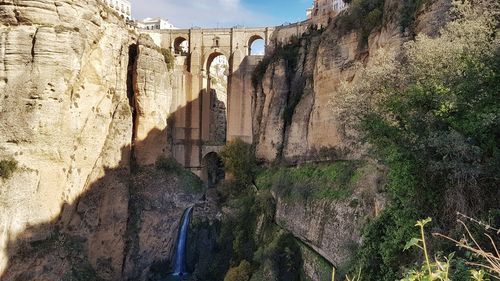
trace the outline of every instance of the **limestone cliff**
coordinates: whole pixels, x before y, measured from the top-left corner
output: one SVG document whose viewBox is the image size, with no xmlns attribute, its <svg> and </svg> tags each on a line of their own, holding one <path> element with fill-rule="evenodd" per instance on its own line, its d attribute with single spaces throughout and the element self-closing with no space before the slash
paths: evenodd
<svg viewBox="0 0 500 281">
<path fill-rule="evenodd" d="M 134 105 L 136 110 L 134 137 L 135 144 L 134 149 L 136 161 L 140 165 L 147 165 L 154 164 L 159 155 L 166 155 L 169 150 L 165 132 L 167 131 L 167 120 L 171 112 L 173 93 L 172 84 L 172 72 L 168 68 L 166 62 L 167 59 L 153 42 L 148 35 L 141 35 L 139 39 L 139 43 L 136 49 L 136 60 L 134 69 L 133 78 Z"/>
<path fill-rule="evenodd" d="M 150 264 L 144 264 L 154 259 L 163 259 L 169 256 L 175 229 L 184 208 L 194 202 L 193 191 L 180 189 L 182 177 L 174 175 L 161 175 L 151 178 L 152 184 L 147 186 L 137 179 L 152 173 L 152 167 L 143 167 L 134 174 L 130 168 L 153 164 L 159 155 L 167 155 L 166 120 L 169 113 L 169 75 L 164 56 L 147 38 L 142 38 L 99 0 L 70 1 L 40 0 L 26 1 L 6 0 L 0 4 L 0 160 L 14 159 L 19 166 L 10 178 L 0 178 L 0 280 L 57 280 L 79 275 L 96 276 L 95 280 L 121 280 L 128 277 L 122 274 L 141 276 Z M 159 224 L 167 229 L 160 241 L 150 238 L 153 229 L 160 230 Z M 129 260 L 142 255 L 149 255 L 141 264 L 125 266 Z M 154 206 L 137 207 L 137 201 L 151 201 Z M 141 239 L 140 248 L 135 247 L 135 238 Z M 140 218 L 140 222 L 131 219 L 132 214 Z M 156 216 L 163 216 L 165 221 L 159 222 Z M 167 207 L 157 208 L 156 201 Z"/>
<path fill-rule="evenodd" d="M 324 31 L 309 30 L 299 39 L 291 44 L 298 48 L 292 58 L 280 55 L 278 50 L 268 58 L 271 62 L 258 82 L 254 96 L 254 137 L 258 157 L 270 162 L 281 159 L 293 163 L 326 155 L 335 158 L 359 158 L 362 151 L 356 147 L 355 132 L 334 111 L 335 105 L 340 102 L 338 92 L 341 83 L 360 83 L 360 76 L 356 66 L 359 63 L 367 65 L 373 63 L 372 57 L 377 51 L 398 52 L 405 41 L 410 39 L 410 31 L 402 32 L 400 27 L 402 2 L 390 0 L 384 3 L 382 24 L 371 31 L 365 44 L 359 29 L 346 32 L 346 27 L 335 18 Z M 411 27 L 412 33 L 424 32 L 433 35 L 445 21 L 450 1 L 440 0 L 430 1 L 417 12 L 416 19 Z"/>
<path fill-rule="evenodd" d="M 62 223 L 69 224 L 72 213 L 76 211 L 78 196 L 87 191 L 91 184 L 104 176 L 107 169 L 115 169 L 118 175 L 107 178 L 113 183 L 113 188 L 99 198 L 100 206 L 113 212 L 100 211 L 90 224 L 97 227 L 98 221 L 112 216 L 117 217 L 92 239 L 94 243 L 102 243 L 98 237 L 112 230 L 113 234 L 106 238 L 106 246 L 95 248 L 96 252 L 90 255 L 99 256 L 105 253 L 115 255 L 123 241 L 121 237 L 127 217 L 127 206 L 128 188 L 118 174 L 128 172 L 132 134 L 132 115 L 126 88 L 128 61 L 128 47 L 134 38 L 122 22 L 96 1 L 4 1 L 0 7 L 0 129 L 0 158 L 13 157 L 18 163 L 19 168 L 10 179 L 1 180 L 1 202 L 0 273 L 8 262 L 6 244 L 22 237 L 28 239 L 41 239 L 53 230 L 48 226 L 45 232 L 30 233 L 26 231 L 26 227 L 49 222 L 60 217 Z M 115 270 L 121 267 L 121 261 L 115 259 L 112 264 Z"/>
<path fill-rule="evenodd" d="M 373 58 L 376 53 L 382 50 L 388 53 L 399 53 L 404 42 L 412 38 L 412 33 L 424 32 L 432 35 L 445 23 L 450 1 L 429 1 L 417 13 L 412 26 L 403 33 L 400 25 L 402 1 L 389 0 L 384 3 L 382 24 L 372 30 L 370 34 L 363 39 L 360 31 L 354 30 L 348 32 L 337 18 L 324 30 L 309 29 L 303 36 L 287 45 L 277 48 L 260 66 L 267 66 L 264 70 L 257 68 L 253 78 L 258 78 L 253 99 L 254 113 L 253 119 L 254 139 L 257 157 L 269 162 L 284 162 L 288 164 L 300 164 L 311 161 L 333 161 L 345 159 L 369 159 L 366 148 L 362 147 L 357 131 L 335 109 L 337 104 L 343 103 L 339 87 L 362 82 L 358 64 L 367 65 L 377 63 Z M 384 205 L 383 186 L 384 178 L 383 167 L 378 167 L 367 173 L 357 186 L 353 195 L 344 200 L 314 200 L 288 201 L 275 194 L 277 201 L 276 222 L 281 226 L 306 243 L 336 266 L 342 266 L 349 262 L 361 242 L 361 230 L 369 218 L 375 216 Z"/>
</svg>

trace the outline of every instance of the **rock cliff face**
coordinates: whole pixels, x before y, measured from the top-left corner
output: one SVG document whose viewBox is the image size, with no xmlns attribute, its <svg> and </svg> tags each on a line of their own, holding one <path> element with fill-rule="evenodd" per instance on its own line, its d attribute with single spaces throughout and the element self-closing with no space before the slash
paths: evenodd
<svg viewBox="0 0 500 281">
<path fill-rule="evenodd" d="M 136 161 L 140 165 L 149 165 L 154 164 L 159 155 L 167 155 L 169 150 L 167 139 L 165 133 L 167 130 L 167 120 L 171 111 L 173 93 L 172 86 L 172 71 L 169 70 L 166 63 L 166 59 L 161 52 L 148 35 L 141 35 L 139 39 L 139 43 L 136 49 L 136 59 L 133 76 L 133 84 L 134 100 L 136 112 L 135 127 L 135 144 L 134 149 Z"/>
<path fill-rule="evenodd" d="M 1 180 L 1 262 L 0 269 L 4 268 L 8 260 L 6 250 L 7 242 L 19 238 L 39 239 L 51 231 L 50 226 L 45 232 L 29 233 L 25 231 L 28 226 L 49 222 L 59 217 L 63 223 L 68 224 L 72 213 L 76 210 L 78 196 L 87 191 L 91 184 L 105 175 L 105 169 L 128 169 L 132 136 L 132 115 L 126 88 L 128 61 L 128 46 L 132 43 L 133 37 L 121 21 L 95 1 L 3 1 L 0 10 L 0 131 L 0 158 L 13 157 L 19 163 L 17 172 L 9 180 Z M 117 177 L 111 194 L 103 194 L 102 203 L 108 198 L 110 204 L 105 207 L 111 209 L 113 213 L 98 212 L 95 221 L 116 213 L 118 223 L 126 222 L 128 187 Z M 107 245 L 96 250 L 114 252 L 117 247 L 110 245 L 119 243 L 121 231 L 117 230 Z M 107 225 L 107 229 L 119 226 Z M 113 265 L 119 268 L 119 262 Z M 59 215 L 63 209 L 64 216 Z"/>
<path fill-rule="evenodd" d="M 167 154 L 166 122 L 169 111 L 170 76 L 163 54 L 146 38 L 141 38 L 99 0 L 70 1 L 40 0 L 26 1 L 6 0 L 0 4 L 0 160 L 14 159 L 19 166 L 10 179 L 0 178 L 0 280 L 57 280 L 81 274 L 94 274 L 103 280 L 121 280 L 127 278 L 123 273 L 142 277 L 150 264 L 125 265 L 137 255 L 150 256 L 144 262 L 168 257 L 175 236 L 173 232 L 185 207 L 193 202 L 192 191 L 179 190 L 179 178 L 174 175 L 168 180 L 172 184 L 159 187 L 157 183 L 165 183 L 164 175 L 151 178 L 152 184 L 146 188 L 132 179 L 145 177 L 148 168 L 138 173 L 131 173 L 131 165 L 136 158 L 139 166 L 154 164 L 158 156 Z M 159 223 L 156 216 L 164 216 L 165 237 L 158 241 L 148 238 L 147 230 L 157 227 Z M 152 207 L 136 208 L 136 200 L 143 201 L 150 197 L 169 207 L 161 208 Z M 130 225 L 132 214 L 140 218 L 139 229 Z M 133 235 L 141 240 L 140 247 L 132 245 Z M 143 193 L 129 192 L 136 187 Z"/>
<path fill-rule="evenodd" d="M 353 132 L 334 111 L 335 105 L 341 101 L 338 92 L 341 83 L 360 83 L 360 76 L 356 67 L 357 63 L 367 64 L 374 63 L 371 58 L 377 51 L 398 52 L 404 41 L 409 39 L 400 29 L 398 12 L 402 7 L 402 1 L 385 1 L 383 25 L 373 30 L 369 37 L 366 46 L 360 45 L 360 34 L 357 30 L 347 33 L 340 31 L 345 27 L 339 26 L 335 20 L 321 33 L 311 31 L 298 42 L 299 47 L 296 67 L 292 66 L 289 59 L 284 58 L 271 62 L 257 88 L 254 98 L 254 139 L 256 143 L 257 156 L 267 161 L 282 159 L 293 162 L 315 158 L 323 151 L 340 151 L 351 150 L 344 157 L 359 158 L 361 151 L 353 148 Z M 415 33 L 423 32 L 433 35 L 443 23 L 449 3 L 445 0 L 439 0 L 419 11 L 412 29 Z"/>
<path fill-rule="evenodd" d="M 360 171 L 360 177 L 353 188 L 353 194 L 343 200 L 293 200 L 277 197 L 275 218 L 278 225 L 291 232 L 336 267 L 341 267 L 349 263 L 352 259 L 356 249 L 361 243 L 361 230 L 370 218 L 376 217 L 385 204 L 385 200 L 381 192 L 383 187 L 385 175 L 384 168 L 371 164 L 366 164 Z"/>
<path fill-rule="evenodd" d="M 409 32 L 401 33 L 399 13 L 402 1 L 385 0 L 383 25 L 373 30 L 369 36 L 366 45 L 360 44 L 360 35 L 356 30 L 345 33 L 336 19 L 323 31 L 310 30 L 296 42 L 284 47 L 285 51 L 276 51 L 256 88 L 253 99 L 254 111 L 253 121 L 254 137 L 257 157 L 269 162 L 284 162 L 294 164 L 299 164 L 308 161 L 350 159 L 358 159 L 367 157 L 365 148 L 360 146 L 357 133 L 335 109 L 337 104 L 343 102 L 339 93 L 340 87 L 362 82 L 358 64 L 368 65 L 376 63 L 374 54 L 382 50 L 387 53 L 398 53 L 406 40 L 410 39 Z M 377 168 L 367 174 L 367 178 L 358 185 L 354 194 L 346 200 L 329 201 L 325 200 L 301 201 L 293 202 L 277 197 L 276 222 L 312 248 L 336 266 L 344 265 L 351 259 L 355 249 L 361 242 L 361 230 L 368 218 L 374 217 L 383 206 L 385 200 L 381 194 L 384 176 L 383 169 Z M 430 35 L 435 35 L 437 31 L 445 22 L 450 5 L 449 0 L 432 1 L 418 12 L 411 29 L 415 33 L 423 32 Z M 285 54 L 294 48 L 297 54 L 296 58 Z"/>
</svg>

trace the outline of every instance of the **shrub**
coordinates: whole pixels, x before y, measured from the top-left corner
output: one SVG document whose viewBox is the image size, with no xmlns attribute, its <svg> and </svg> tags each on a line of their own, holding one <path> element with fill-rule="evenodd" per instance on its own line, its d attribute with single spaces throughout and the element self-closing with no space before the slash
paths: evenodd
<svg viewBox="0 0 500 281">
<path fill-rule="evenodd" d="M 236 140 L 229 142 L 223 149 L 220 154 L 223 161 L 226 172 L 232 175 L 237 183 L 241 185 L 247 185 L 253 183 L 256 174 L 257 168 L 257 161 L 255 157 L 255 153 L 253 148 L 251 145 L 244 142 L 240 139 L 236 139 Z"/>
<path fill-rule="evenodd" d="M 0 163 L 0 178 L 7 179 L 9 179 L 16 170 L 18 165 L 17 161 L 13 160 L 1 160 Z"/>
<path fill-rule="evenodd" d="M 405 238 L 414 231 L 412 219 L 416 217 L 436 217 L 436 228 L 450 230 L 456 227 L 455 212 L 459 211 L 481 217 L 499 205 L 498 182 L 499 156 L 499 105 L 500 50 L 495 35 L 499 20 L 490 12 L 499 10 L 498 1 L 483 0 L 479 2 L 461 4 L 456 0 L 454 12 L 458 17 L 441 30 L 441 37 L 433 38 L 420 34 L 415 41 L 407 42 L 400 57 L 396 58 L 381 50 L 379 58 L 374 55 L 372 66 L 360 69 L 361 76 L 360 83 L 343 88 L 345 95 L 339 100 L 345 100 L 339 115 L 353 117 L 346 124 L 359 124 L 356 128 L 372 146 L 374 152 L 389 169 L 387 191 L 391 201 L 390 205 L 379 218 L 366 227 L 358 264 L 367 280 L 393 280 L 401 276 L 400 269 L 413 263 L 417 258 L 402 250 Z"/>
<path fill-rule="evenodd" d="M 185 169 L 173 158 L 171 157 L 159 156 L 155 163 L 155 167 L 159 170 L 162 170 L 168 172 L 175 173 L 179 173 L 183 171 Z"/>
<path fill-rule="evenodd" d="M 249 262 L 245 260 L 244 260 L 236 267 L 230 268 L 226 275 L 224 279 L 224 281 L 247 281 L 250 279 L 252 272 L 252 268 Z"/>
<path fill-rule="evenodd" d="M 277 193 L 280 197 L 291 200 L 297 200 L 322 199 L 335 200 L 344 199 L 351 195 L 353 186 L 361 177 L 363 172 L 361 171 L 362 163 L 358 161 L 338 161 L 338 162 L 327 164 L 307 164 L 296 167 L 283 167 L 275 169 L 266 170 L 260 173 L 256 180 L 257 187 L 261 190 L 272 190 Z"/>
<path fill-rule="evenodd" d="M 164 60 L 167 65 L 168 70 L 172 70 L 174 68 L 175 62 L 175 58 L 170 50 L 165 48 L 161 48 L 160 51 L 164 58 Z"/>
<path fill-rule="evenodd" d="M 400 24 L 401 26 L 401 31 L 403 32 L 414 22 L 417 11 L 429 0 L 405 0 L 404 3 L 401 18 Z"/>
<path fill-rule="evenodd" d="M 296 69 L 298 60 L 301 43 L 301 39 L 297 37 L 292 37 L 288 44 L 282 45 L 277 46 L 273 53 L 271 55 L 267 56 L 257 65 L 252 74 L 252 84 L 255 90 L 257 89 L 263 78 L 268 68 L 271 64 L 283 59 L 287 62 L 288 69 L 292 72 Z"/>
<path fill-rule="evenodd" d="M 341 34 L 346 34 L 356 29 L 361 35 L 360 44 L 366 44 L 369 36 L 373 29 L 380 27 L 382 25 L 384 5 L 385 0 L 352 0 L 350 4 L 347 13 L 342 14 L 338 17 L 337 26 Z"/>
<path fill-rule="evenodd" d="M 180 188 L 186 192 L 193 193 L 197 193 L 202 191 L 203 184 L 200 178 L 190 171 L 186 169 L 173 158 L 171 157 L 159 156 L 155 164 L 156 169 L 178 177 L 180 181 Z"/>
</svg>

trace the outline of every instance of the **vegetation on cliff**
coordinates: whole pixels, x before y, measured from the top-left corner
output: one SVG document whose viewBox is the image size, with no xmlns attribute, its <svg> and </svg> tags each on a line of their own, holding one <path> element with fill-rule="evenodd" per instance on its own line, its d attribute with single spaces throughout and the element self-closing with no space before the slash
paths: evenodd
<svg viewBox="0 0 500 281">
<path fill-rule="evenodd" d="M 406 43 L 400 58 L 382 51 L 373 60 L 372 66 L 360 69 L 364 76 L 357 85 L 343 87 L 346 102 L 341 110 L 352 118 L 347 121 L 359 124 L 374 152 L 390 169 L 387 188 L 391 203 L 379 218 L 366 227 L 364 236 L 365 242 L 359 253 L 358 265 L 362 270 L 366 280 L 394 280 L 401 276 L 402 267 L 409 266 L 419 257 L 416 253 L 403 251 L 407 238 L 415 236 L 414 220 L 423 217 L 434 217 L 433 228 L 446 232 L 460 232 L 459 226 L 455 222 L 455 212 L 460 211 L 499 225 L 498 209 L 500 203 L 498 170 L 500 166 L 500 105 L 498 97 L 500 90 L 500 48 L 498 31 L 499 2 L 484 0 L 479 2 L 456 3 L 453 12 L 455 19 L 446 26 L 437 39 L 420 35 L 413 41 Z M 460 270 L 461 265 L 452 263 L 450 273 L 454 280 L 468 280 L 468 274 Z M 433 239 L 431 243 L 438 244 L 435 248 L 452 252 L 453 247 L 443 241 Z"/>
<path fill-rule="evenodd" d="M 188 259 L 197 264 L 193 275 L 200 280 L 251 281 L 271 280 L 284 281 L 294 281 L 307 280 L 304 275 L 302 254 L 304 246 L 293 236 L 275 224 L 274 218 L 275 212 L 275 202 L 270 190 L 256 190 L 253 185 L 257 172 L 257 166 L 252 146 L 237 140 L 226 145 L 221 155 L 225 165 L 226 171 L 232 174 L 231 178 L 219 184 L 217 190 L 221 198 L 220 204 L 224 214 L 223 219 L 212 225 L 201 221 L 192 221 L 190 236 L 195 241 L 206 232 L 215 233 L 215 237 L 211 238 L 212 251 L 202 254 L 200 249 L 193 249 Z M 308 255 L 314 255 L 309 250 Z M 198 258 L 191 258 L 196 254 Z M 209 266 L 202 266 L 208 262 Z"/>
<path fill-rule="evenodd" d="M 238 185 L 245 186 L 253 183 L 256 173 L 257 165 L 257 161 L 255 155 L 254 148 L 250 145 L 244 142 L 240 139 L 237 139 L 227 144 L 220 153 L 224 166 L 226 173 L 229 173 L 234 181 L 236 181 Z"/>
<path fill-rule="evenodd" d="M 165 173 L 177 176 L 179 180 L 179 187 L 184 191 L 192 193 L 200 193 L 202 190 L 202 180 L 190 171 L 186 169 L 173 158 L 169 157 L 160 156 L 157 160 L 155 164 L 156 169 Z"/>
<path fill-rule="evenodd" d="M 280 198 L 294 200 L 324 199 L 333 200 L 346 199 L 352 192 L 352 187 L 361 176 L 362 170 L 360 169 L 363 164 L 359 161 L 340 161 L 333 163 L 316 164 L 312 163 L 296 167 L 277 167 L 265 170 L 259 173 L 256 182 L 258 188 L 262 190 L 271 190 L 277 194 Z"/>
<path fill-rule="evenodd" d="M 14 160 L 1 160 L 0 163 L 0 178 L 6 179 L 10 178 L 17 168 L 18 163 Z"/>
</svg>

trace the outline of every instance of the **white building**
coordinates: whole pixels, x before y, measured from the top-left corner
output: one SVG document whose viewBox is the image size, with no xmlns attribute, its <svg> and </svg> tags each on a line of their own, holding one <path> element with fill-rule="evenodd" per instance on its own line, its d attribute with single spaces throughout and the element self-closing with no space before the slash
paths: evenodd
<svg viewBox="0 0 500 281">
<path fill-rule="evenodd" d="M 308 19 L 312 19 L 313 20 L 317 19 L 321 19 L 332 17 L 337 15 L 349 6 L 342 0 L 314 0 L 312 8 L 307 9 L 306 14 Z"/>
<path fill-rule="evenodd" d="M 170 29 L 177 29 L 176 27 L 167 20 L 160 18 L 146 18 L 146 19 L 139 21 L 137 21 L 137 27 L 140 29 L 149 30 Z"/>
<path fill-rule="evenodd" d="M 108 6 L 109 6 L 119 14 L 123 19 L 127 20 L 131 20 L 131 5 L 129 0 L 104 0 Z"/>
</svg>

